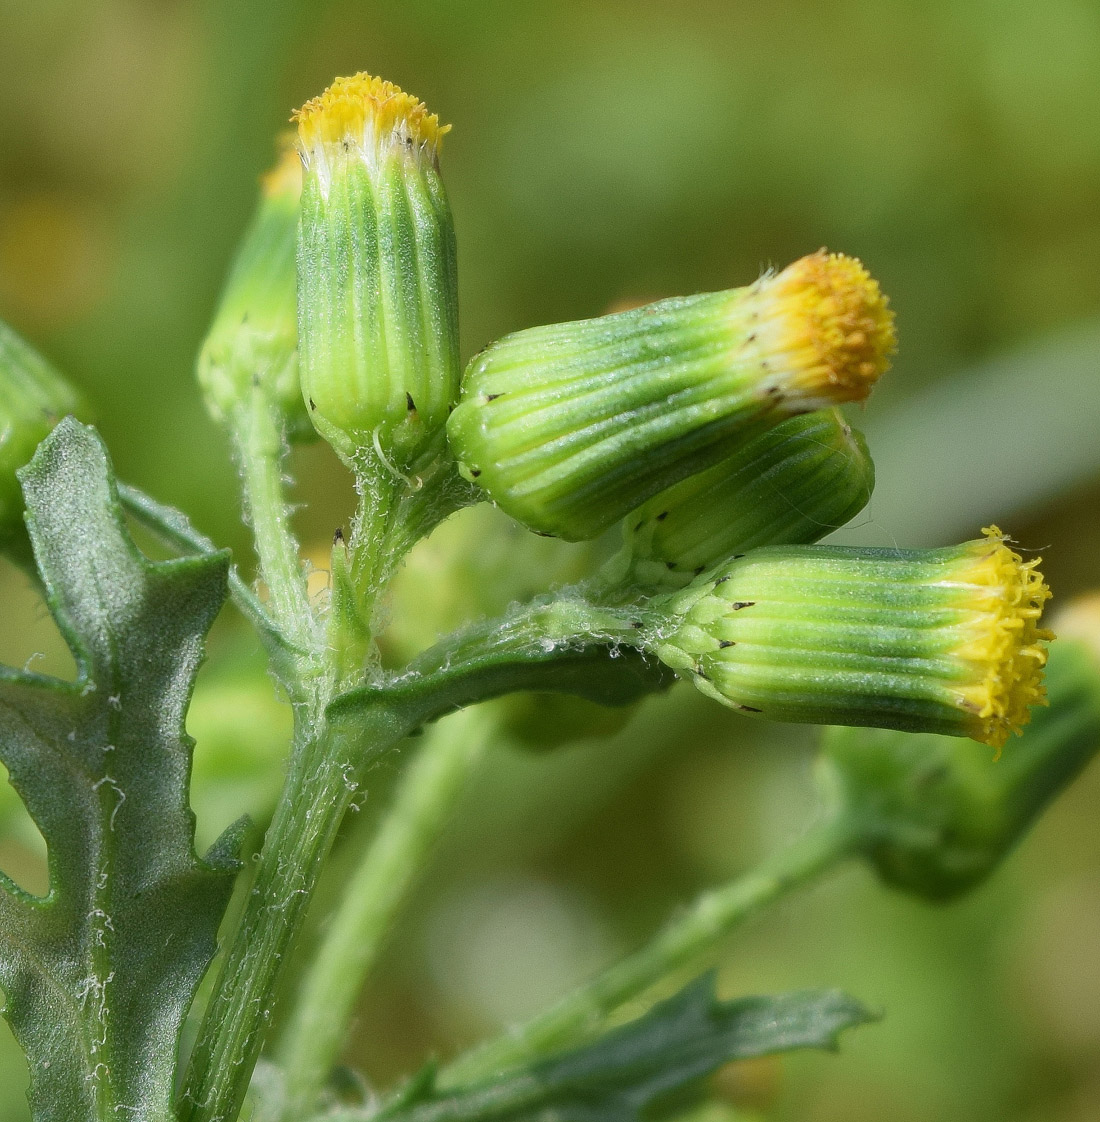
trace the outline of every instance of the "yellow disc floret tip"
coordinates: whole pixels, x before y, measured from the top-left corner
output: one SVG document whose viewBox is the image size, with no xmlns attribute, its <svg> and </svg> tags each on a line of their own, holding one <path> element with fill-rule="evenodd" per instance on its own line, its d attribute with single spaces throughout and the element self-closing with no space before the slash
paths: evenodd
<svg viewBox="0 0 1100 1122">
<path fill-rule="evenodd" d="M 442 137 L 451 126 L 440 124 L 437 115 L 429 112 L 422 102 L 390 82 L 361 72 L 353 76 L 338 78 L 320 95 L 307 102 L 291 117 L 298 127 L 300 140 L 307 155 L 319 148 L 352 147 L 364 152 L 400 144 L 435 155 Z"/>
<path fill-rule="evenodd" d="M 806 396 L 812 408 L 863 400 L 889 365 L 889 359 L 896 346 L 894 318 L 885 295 L 858 259 L 822 250 L 798 260 L 777 275 L 763 279 L 760 286 L 772 301 L 784 327 L 780 344 L 790 363 L 791 379 L 790 391 Z"/>
<path fill-rule="evenodd" d="M 1006 538 L 995 525 L 984 529 L 985 541 L 976 543 L 962 571 L 952 577 L 952 583 L 972 589 L 976 624 L 955 654 L 973 667 L 976 680 L 959 691 L 959 706 L 972 715 L 969 732 L 974 739 L 999 749 L 1013 732 L 1018 733 L 1030 719 L 1030 707 L 1047 703 L 1041 675 L 1047 659 L 1046 643 L 1054 637 L 1051 631 L 1038 625 L 1050 591 L 1038 567 L 1041 557 L 1026 561 L 1006 545 Z"/>
</svg>

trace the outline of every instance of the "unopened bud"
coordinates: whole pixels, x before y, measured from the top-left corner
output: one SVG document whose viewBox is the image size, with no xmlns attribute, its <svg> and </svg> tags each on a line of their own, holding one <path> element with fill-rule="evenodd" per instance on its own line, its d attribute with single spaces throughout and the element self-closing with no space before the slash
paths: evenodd
<svg viewBox="0 0 1100 1122">
<path fill-rule="evenodd" d="M 386 81 L 360 74 L 339 80 L 296 112 L 304 172 L 298 254 L 300 359 L 302 389 L 313 425 L 347 462 L 372 448 L 396 469 L 407 468 L 442 448 L 444 423 L 459 390 L 456 259 L 453 223 L 437 164 L 438 147 L 447 128 L 417 100 Z"/>
<path fill-rule="evenodd" d="M 596 319 L 530 329 L 510 335 L 487 347 L 466 370 L 462 400 L 448 423 L 448 438 L 463 471 L 505 511 L 534 530 L 574 540 L 594 537 L 662 490 L 734 454 L 743 442 L 790 416 L 865 398 L 885 368 L 894 344 L 893 320 L 881 291 L 857 260 L 821 251 L 742 289 L 668 300 Z"/>
<path fill-rule="evenodd" d="M 814 546 L 763 548 L 712 571 L 667 601 L 667 615 L 646 640 L 660 658 L 710 696 L 742 712 L 781 721 L 868 726 L 969 737 L 997 747 L 1029 720 L 1031 707 L 1044 702 L 1042 675 L 1050 633 L 1038 625 L 1049 591 L 1033 560 L 1025 563 L 994 526 L 983 539 L 935 551 Z"/>
<path fill-rule="evenodd" d="M 304 406 L 298 377 L 295 249 L 301 187 L 301 162 L 295 149 L 287 142 L 276 166 L 262 179 L 260 201 L 237 252 L 211 326 L 199 356 L 197 368 L 198 379 L 211 414 L 220 424 L 232 424 L 233 411 L 249 402 L 254 388 L 260 386 L 283 419 L 288 439 L 305 440 L 315 436 Z"/>
<path fill-rule="evenodd" d="M 695 577 L 741 553 L 766 545 L 813 543 L 845 524 L 867 505 L 874 486 L 874 467 L 861 434 L 851 428 L 837 409 L 791 418 L 745 443 L 728 458 L 659 494 L 627 518 L 624 524 L 631 582 L 648 587 L 682 587 Z"/>
</svg>

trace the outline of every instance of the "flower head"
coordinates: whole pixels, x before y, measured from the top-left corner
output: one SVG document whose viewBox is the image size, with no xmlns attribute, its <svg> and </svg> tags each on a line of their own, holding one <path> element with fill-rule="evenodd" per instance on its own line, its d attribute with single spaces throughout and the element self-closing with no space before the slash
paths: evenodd
<svg viewBox="0 0 1100 1122">
<path fill-rule="evenodd" d="M 1041 677 L 1051 633 L 1037 625 L 1049 593 L 1034 561 L 1024 562 L 994 527 L 982 539 L 941 550 L 886 550 L 819 546 L 761 548 L 704 575 L 668 603 L 666 621 L 652 644 L 659 658 L 695 682 L 703 692 L 741 711 L 777 720 L 882 727 L 971 737 L 998 748 L 1030 719 L 1030 707 L 1045 701 Z"/>
<path fill-rule="evenodd" d="M 760 325 L 752 342 L 764 362 L 774 365 L 777 386 L 786 394 L 796 395 L 803 403 L 814 402 L 814 407 L 863 400 L 881 375 L 887 370 L 896 342 L 893 314 L 880 288 L 858 259 L 822 250 L 798 260 L 778 274 L 766 276 L 756 283 Z"/>
<path fill-rule="evenodd" d="M 314 426 L 347 462 L 361 466 L 375 456 L 392 476 L 436 457 L 444 445 L 443 426 L 459 391 L 456 258 L 453 223 L 437 164 L 439 141 L 448 128 L 418 100 L 391 83 L 362 73 L 339 79 L 295 113 L 304 171 L 297 260 L 301 387 Z"/>
<path fill-rule="evenodd" d="M 376 165 L 392 154 L 435 163 L 442 137 L 449 131 L 450 125 L 440 125 L 437 115 L 429 112 L 423 103 L 391 82 L 361 72 L 351 76 L 338 78 L 321 94 L 308 101 L 293 114 L 292 120 L 297 126 L 302 156 L 308 168 L 319 176 L 326 192 L 332 164 L 352 157 Z"/>
<path fill-rule="evenodd" d="M 1041 671 L 1047 662 L 1046 642 L 1054 637 L 1053 632 L 1038 625 L 1044 606 L 1051 594 L 1038 568 L 1041 557 L 1026 561 L 1006 545 L 1007 539 L 995 525 L 984 529 L 985 541 L 976 541 L 951 580 L 969 599 L 966 619 L 960 622 L 954 656 L 973 668 L 973 682 L 959 688 L 960 704 L 971 716 L 973 738 L 998 747 L 1030 720 L 1030 707 L 1046 703 Z"/>
<path fill-rule="evenodd" d="M 594 537 L 659 492 L 738 453 L 747 441 L 791 416 L 866 397 L 886 366 L 894 344 L 893 320 L 881 291 L 857 260 L 821 252 L 743 288 L 672 299 L 594 319 L 528 329 L 502 338 L 478 354 L 465 373 L 462 400 L 448 423 L 448 438 L 465 474 L 506 511 L 536 531 L 575 540 Z"/>
</svg>

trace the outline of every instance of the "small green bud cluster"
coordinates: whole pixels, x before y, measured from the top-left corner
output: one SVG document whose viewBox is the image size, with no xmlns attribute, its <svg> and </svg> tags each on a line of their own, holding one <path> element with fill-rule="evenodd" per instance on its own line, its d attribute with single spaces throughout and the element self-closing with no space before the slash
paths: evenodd
<svg viewBox="0 0 1100 1122">
<path fill-rule="evenodd" d="M 998 748 L 1044 699 L 1041 677 L 1049 633 L 1037 624 L 1049 592 L 1033 561 L 1024 563 L 994 526 L 983 539 L 946 550 L 906 551 L 814 547 L 813 543 L 863 509 L 873 488 L 873 467 L 863 440 L 831 405 L 863 399 L 885 367 L 895 339 L 885 299 L 858 262 L 821 252 L 741 290 L 666 301 L 597 319 L 518 332 L 489 346 L 470 364 L 447 434 L 461 470 L 507 512 L 537 532 L 572 540 L 591 539 L 622 519 L 624 552 L 604 570 L 601 595 L 631 605 L 633 640 L 710 696 L 743 712 L 783 721 L 864 725 L 968 736 Z"/>
<path fill-rule="evenodd" d="M 363 501 L 346 555 L 340 540 L 333 558 L 330 633 L 357 658 L 371 642 L 373 600 L 394 567 L 378 555 L 416 541 L 397 524 L 420 502 L 423 528 L 478 490 L 507 514 L 541 535 L 586 543 L 619 523 L 625 545 L 581 594 L 611 611 L 630 606 L 624 642 L 649 651 L 711 696 L 740 710 L 781 720 L 841 723 L 969 736 L 999 747 L 1041 701 L 1046 632 L 1037 624 L 1048 592 L 1034 565 L 1011 551 L 995 527 L 981 540 L 943 551 L 832 550 L 812 544 L 852 518 L 869 501 L 875 472 L 865 444 L 836 407 L 864 400 L 887 366 L 896 341 L 888 301 L 858 260 L 820 250 L 742 288 L 666 300 L 593 319 L 521 330 L 484 347 L 462 375 L 458 360 L 455 235 L 437 163 L 444 127 L 419 101 L 383 80 L 360 74 L 339 80 L 295 114 L 302 171 L 278 175 L 279 190 L 269 189 L 234 270 L 199 367 L 212 409 L 223 418 L 259 386 L 295 432 L 306 418 L 356 472 Z M 297 293 L 289 286 L 291 228 L 296 221 Z"/>
</svg>

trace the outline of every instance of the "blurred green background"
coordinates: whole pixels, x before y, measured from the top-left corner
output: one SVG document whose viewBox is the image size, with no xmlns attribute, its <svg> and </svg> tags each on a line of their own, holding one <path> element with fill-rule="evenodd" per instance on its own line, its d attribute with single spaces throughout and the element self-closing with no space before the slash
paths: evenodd
<svg viewBox="0 0 1100 1122">
<path fill-rule="evenodd" d="M 742 0 L 589 0 L 533 5 L 497 0 L 313 0 L 0 0 L 0 316 L 51 357 L 90 396 L 122 476 L 190 512 L 200 527 L 248 558 L 225 443 L 204 413 L 192 380 L 192 362 L 263 169 L 291 109 L 339 75 L 364 68 L 400 83 L 455 125 L 442 154 L 459 235 L 463 338 L 467 354 L 511 328 L 598 313 L 614 302 L 733 286 L 822 245 L 861 256 L 893 298 L 902 346 L 893 370 L 861 417 L 879 468 L 880 490 L 844 541 L 930 545 L 970 536 L 991 520 L 1042 552 L 1058 599 L 1100 584 L 1100 10 L 1094 0 Z M 739 871 L 804 827 L 815 733 L 738 719 L 683 688 L 650 702 L 619 737 L 539 757 L 496 751 L 484 763 L 367 996 L 351 1058 L 381 1082 L 527 1014 L 642 938 L 693 892 Z M 729 941 L 720 963 L 724 994 L 838 984 L 885 1013 L 885 1021 L 847 1036 L 840 1056 L 807 1055 L 738 1066 L 718 1081 L 728 1100 L 774 1122 L 1094 1122 L 1100 1115 L 1100 768 L 1091 768 L 991 883 L 961 903 L 936 910 L 888 892 L 853 867 L 759 919 Z M 190 723 L 198 742 L 196 796 L 202 839 L 246 809 L 261 819 L 278 785 L 286 718 L 272 698 L 258 654 L 227 613 L 215 634 Z M 67 662 L 45 612 L 13 569 L 0 569 L 0 658 L 63 673 Z M 302 537 L 316 554 L 349 512 L 349 483 L 330 454 L 311 447 L 295 462 Z M 44 875 L 33 831 L 7 789 L 0 798 L 0 866 L 33 888 Z M 5 1027 L 0 1043 L 0 1121 L 22 1122 L 25 1069 Z M 382 807 L 397 764 L 381 769 L 360 821 Z"/>
</svg>

